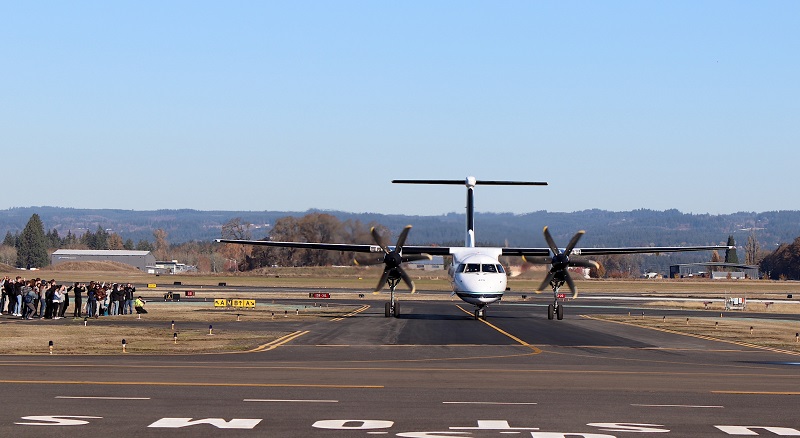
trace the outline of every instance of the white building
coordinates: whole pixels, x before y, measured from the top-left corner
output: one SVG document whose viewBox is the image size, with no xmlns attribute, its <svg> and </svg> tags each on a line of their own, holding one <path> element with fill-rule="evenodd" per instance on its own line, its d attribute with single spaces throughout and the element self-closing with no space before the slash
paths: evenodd
<svg viewBox="0 0 800 438">
<path fill-rule="evenodd" d="M 155 257 L 148 251 L 116 250 L 82 250 L 60 249 L 52 253 L 51 258 L 51 265 L 55 266 L 61 263 L 74 261 L 78 262 L 85 261 L 110 261 L 122 263 L 133 266 L 142 271 L 146 271 L 147 266 L 152 266 L 156 261 Z"/>
</svg>

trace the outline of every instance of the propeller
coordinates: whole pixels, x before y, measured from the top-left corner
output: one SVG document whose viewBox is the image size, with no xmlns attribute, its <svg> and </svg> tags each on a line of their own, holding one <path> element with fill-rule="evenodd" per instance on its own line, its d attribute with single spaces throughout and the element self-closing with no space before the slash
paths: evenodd
<svg viewBox="0 0 800 438">
<path fill-rule="evenodd" d="M 578 294 L 575 284 L 568 271 L 568 267 L 598 268 L 600 264 L 591 260 L 579 259 L 571 260 L 570 255 L 585 231 L 582 230 L 576 233 L 569 242 L 566 248 L 562 251 L 558 248 L 549 231 L 548 227 L 545 225 L 543 232 L 546 241 L 553 255 L 552 257 L 522 257 L 526 262 L 534 264 L 550 264 L 551 267 L 546 277 L 537 289 L 537 293 L 543 291 L 550 283 L 554 281 L 561 284 L 566 283 L 572 293 L 572 297 L 576 298 Z"/>
<path fill-rule="evenodd" d="M 384 251 L 381 257 L 361 258 L 356 258 L 355 263 L 358 265 L 375 265 L 383 263 L 385 266 L 374 292 L 379 292 L 387 282 L 399 282 L 401 279 L 409 288 L 411 293 L 415 293 L 415 285 L 411 279 L 400 264 L 407 262 L 423 260 L 431 260 L 432 256 L 425 254 L 402 256 L 402 250 L 409 232 L 412 227 L 409 225 L 403 229 L 398 238 L 395 246 L 391 249 L 386 245 L 384 237 L 377 231 L 375 227 L 371 227 L 371 234 L 376 244 Z"/>
</svg>

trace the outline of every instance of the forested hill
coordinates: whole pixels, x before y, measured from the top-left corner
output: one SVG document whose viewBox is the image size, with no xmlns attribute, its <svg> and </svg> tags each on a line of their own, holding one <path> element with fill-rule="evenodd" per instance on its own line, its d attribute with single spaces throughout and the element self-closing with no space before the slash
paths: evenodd
<svg viewBox="0 0 800 438">
<path fill-rule="evenodd" d="M 762 250 L 770 250 L 780 243 L 791 242 L 800 235 L 800 211 L 782 211 L 758 213 L 744 212 L 725 215 L 688 214 L 673 210 L 662 211 L 644 210 L 617 212 L 598 210 L 587 210 L 569 213 L 539 211 L 526 214 L 496 213 L 477 213 L 476 218 L 476 238 L 481 245 L 546 246 L 542 234 L 542 227 L 549 226 L 558 244 L 564 246 L 576 231 L 583 229 L 587 231 L 580 243 L 580 247 L 725 244 L 728 235 L 733 235 L 738 245 L 743 245 L 754 228 Z M 0 210 L 0 233 L 20 233 L 33 213 L 38 213 L 47 232 L 55 229 L 62 238 L 69 232 L 78 235 L 101 227 L 118 234 L 124 239 L 153 241 L 153 230 L 164 229 L 170 244 L 192 241 L 208 241 L 219 237 L 222 224 L 236 218 L 253 225 L 252 238 L 264 238 L 277 219 L 287 216 L 302 216 L 310 212 L 160 210 L 144 211 L 47 207 L 26 207 Z M 409 238 L 409 244 L 462 244 L 464 240 L 465 216 L 454 213 L 437 216 L 412 216 L 324 211 L 342 220 L 358 220 L 365 224 L 376 223 L 384 225 L 394 232 L 409 224 L 414 226 Z"/>
</svg>

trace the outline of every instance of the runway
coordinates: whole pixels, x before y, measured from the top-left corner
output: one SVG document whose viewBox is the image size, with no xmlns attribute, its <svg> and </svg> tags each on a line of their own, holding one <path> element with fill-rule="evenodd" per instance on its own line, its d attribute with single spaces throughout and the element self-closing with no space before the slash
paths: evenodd
<svg viewBox="0 0 800 438">
<path fill-rule="evenodd" d="M 400 318 L 384 318 L 382 301 L 357 301 L 370 307 L 351 316 L 310 323 L 293 321 L 284 327 L 291 335 L 257 353 L 183 356 L 0 356 L 3 407 L 0 411 L 1 436 L 61 436 L 66 433 L 84 436 L 216 436 L 341 437 L 382 435 L 408 437 L 491 437 L 514 435 L 544 438 L 565 437 L 609 438 L 656 433 L 663 437 L 800 436 L 800 356 L 746 346 L 713 341 L 591 319 L 592 314 L 628 311 L 615 302 L 578 302 L 568 306 L 564 321 L 548 321 L 540 303 L 506 303 L 489 308 L 487 322 L 473 320 L 470 307 L 456 301 L 402 301 Z"/>
</svg>

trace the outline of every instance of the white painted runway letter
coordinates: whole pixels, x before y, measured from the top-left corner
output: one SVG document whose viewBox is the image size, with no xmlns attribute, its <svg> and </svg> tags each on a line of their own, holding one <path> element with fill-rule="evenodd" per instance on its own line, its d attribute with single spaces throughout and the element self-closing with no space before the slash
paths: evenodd
<svg viewBox="0 0 800 438">
<path fill-rule="evenodd" d="M 534 438 L 617 438 L 612 435 L 601 434 L 585 433 L 587 434 L 579 433 L 571 433 L 549 432 L 531 432 L 531 437 Z"/>
<path fill-rule="evenodd" d="M 621 432 L 652 433 L 666 433 L 671 431 L 667 429 L 662 429 L 664 425 L 631 423 L 589 423 L 588 426 L 600 428 L 604 431 Z"/>
<path fill-rule="evenodd" d="M 314 423 L 312 427 L 323 429 L 346 430 L 358 430 L 381 429 L 389 428 L 393 426 L 393 421 L 377 420 L 322 420 Z"/>
<path fill-rule="evenodd" d="M 71 426 L 84 425 L 89 423 L 88 421 L 80 420 L 78 419 L 100 419 L 103 417 L 91 416 L 74 416 L 60 415 L 58 416 L 30 416 L 22 417 L 23 420 L 36 421 L 38 422 L 17 422 L 16 425 L 39 426 Z"/>
<path fill-rule="evenodd" d="M 410 432 L 397 434 L 397 436 L 404 438 L 445 438 L 462 437 L 462 438 L 471 436 L 471 433 L 465 432 L 439 431 L 441 432 Z"/>
<path fill-rule="evenodd" d="M 800 431 L 794 428 L 759 426 L 737 426 L 717 425 L 716 428 L 730 435 L 735 435 L 758 436 L 759 434 L 751 429 L 762 429 L 778 436 L 800 436 Z"/>
<path fill-rule="evenodd" d="M 193 420 L 190 418 L 163 418 L 147 426 L 153 428 L 180 428 L 202 424 L 208 424 L 220 429 L 252 429 L 261 422 L 261 419 L 231 419 L 230 421 L 220 418 L 212 418 Z"/>
</svg>

